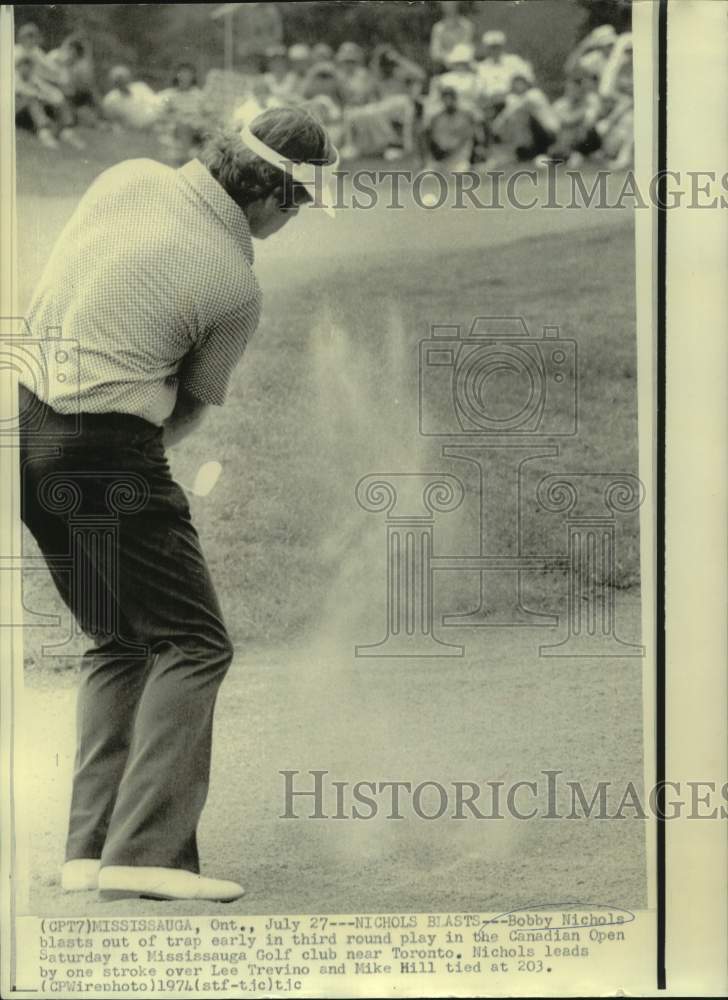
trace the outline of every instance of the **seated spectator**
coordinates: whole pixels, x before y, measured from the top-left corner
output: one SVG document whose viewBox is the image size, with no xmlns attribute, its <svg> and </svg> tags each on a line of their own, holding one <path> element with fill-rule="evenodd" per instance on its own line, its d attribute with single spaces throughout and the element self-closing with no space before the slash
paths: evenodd
<svg viewBox="0 0 728 1000">
<path fill-rule="evenodd" d="M 601 114 L 602 102 L 597 91 L 598 76 L 581 69 L 567 78 L 563 95 L 553 102 L 553 110 L 559 125 L 556 139 L 549 153 L 551 157 L 557 160 L 566 160 L 569 166 L 575 167 L 580 166 L 585 157 L 592 155 L 601 147 L 601 138 L 594 127 Z"/>
<path fill-rule="evenodd" d="M 50 124 L 54 125 L 61 140 L 79 149 L 85 148 L 85 144 L 74 128 L 75 118 L 63 89 L 68 83 L 68 76 L 65 70 L 51 61 L 42 47 L 42 36 L 34 23 L 26 23 L 18 29 L 15 51 L 15 61 L 23 92 L 21 98 L 28 101 L 40 101 L 49 124 L 43 124 L 44 133 L 40 135 L 40 128 L 36 123 L 41 121 L 37 106 L 33 104 L 33 112 L 28 104 L 21 111 L 21 120 L 24 113 L 31 117 L 32 123 L 44 145 L 52 148 L 55 138 Z"/>
<path fill-rule="evenodd" d="M 173 111 L 177 116 L 198 117 L 203 113 L 203 92 L 199 86 L 196 69 L 191 63 L 183 62 L 176 67 L 172 80 L 172 85 L 165 90 L 160 92 L 157 97 L 163 111 Z"/>
<path fill-rule="evenodd" d="M 579 43 L 566 60 L 565 69 L 568 76 L 579 69 L 581 60 L 585 57 L 595 55 L 603 70 L 611 51 L 617 39 L 617 34 L 613 26 L 608 23 L 597 27 L 583 39 Z M 595 65 L 593 59 L 591 65 Z"/>
<path fill-rule="evenodd" d="M 430 57 L 435 71 L 440 72 L 447 68 L 449 56 L 456 45 L 472 45 L 475 31 L 473 23 L 467 18 L 459 14 L 459 8 L 456 0 L 443 0 L 440 5 L 442 10 L 443 18 L 433 26 L 430 39 Z"/>
<path fill-rule="evenodd" d="M 613 80 L 610 84 L 610 93 L 605 97 L 606 113 L 597 123 L 595 127 L 601 138 L 601 152 L 607 163 L 613 169 L 626 169 L 633 165 L 634 149 L 634 112 L 632 60 L 629 58 L 619 61 Z"/>
<path fill-rule="evenodd" d="M 612 97 L 616 89 L 617 80 L 625 66 L 630 66 L 630 73 L 623 74 L 623 81 L 631 78 L 631 71 L 633 44 L 631 32 L 625 32 L 616 38 L 603 66 L 599 80 L 599 93 L 602 99 L 608 99 Z M 581 64 L 583 64 L 588 57 L 582 57 Z"/>
<path fill-rule="evenodd" d="M 168 161 L 180 165 L 195 157 L 201 148 L 208 134 L 209 110 L 206 106 L 203 92 L 198 85 L 196 70 L 194 66 L 188 63 L 182 63 L 176 68 L 171 87 L 159 93 L 158 98 L 160 107 L 158 124 L 160 132 L 160 140 L 166 148 Z"/>
<path fill-rule="evenodd" d="M 376 84 L 373 75 L 366 66 L 364 52 L 356 43 L 344 41 L 337 52 L 336 57 L 337 73 L 344 97 L 346 106 L 363 106 L 376 96 Z"/>
<path fill-rule="evenodd" d="M 339 78 L 335 64 L 331 62 L 322 62 L 314 65 L 309 69 L 300 87 L 300 93 L 302 98 L 307 101 L 324 96 L 341 111 L 345 101 L 345 94 Z"/>
<path fill-rule="evenodd" d="M 416 105 L 411 96 L 404 93 L 389 93 L 364 105 L 347 107 L 344 111 L 344 137 L 340 151 L 342 159 L 350 159 L 360 156 L 383 156 L 388 160 L 397 159 L 414 148 L 414 125 L 416 118 Z"/>
<path fill-rule="evenodd" d="M 57 68 L 64 81 L 62 88 L 66 97 L 78 120 L 92 126 L 97 124 L 100 101 L 96 84 L 95 72 L 90 42 L 77 35 L 66 37 L 60 46 L 47 54 L 48 61 Z"/>
<path fill-rule="evenodd" d="M 301 78 L 298 73 L 290 69 L 287 50 L 282 46 L 275 46 L 266 51 L 266 71 L 263 76 L 268 86 L 270 94 L 276 97 L 284 104 L 293 102 L 297 99 L 297 95 L 301 82 Z"/>
<path fill-rule="evenodd" d="M 60 89 L 66 81 L 65 71 L 50 59 L 42 46 L 43 41 L 39 28 L 33 23 L 26 23 L 17 30 L 15 50 L 16 56 L 22 53 L 32 59 L 35 77 L 51 84 Z"/>
<path fill-rule="evenodd" d="M 556 138 L 560 123 L 544 93 L 536 86 L 532 74 L 523 72 L 515 75 L 503 110 L 493 122 L 493 131 L 502 144 L 500 153 L 489 159 L 487 166 L 492 169 L 494 161 L 501 165 L 515 161 L 521 162 L 534 161 L 540 165 Z"/>
<path fill-rule="evenodd" d="M 359 156 L 383 156 L 388 159 L 397 159 L 413 148 L 416 110 L 415 93 L 423 88 L 424 73 L 389 46 L 381 46 L 374 52 L 371 70 L 365 70 L 366 78 L 357 73 L 363 53 L 356 45 L 350 49 L 352 60 L 356 57 L 356 64 L 342 73 L 340 65 L 337 74 L 343 110 L 341 144 L 342 159 L 352 159 Z M 352 77 L 362 85 L 353 98 L 351 88 L 347 88 L 347 81 L 351 81 Z M 348 43 L 343 48 L 344 64 L 348 55 L 347 49 Z M 359 103 L 364 95 L 368 98 L 364 103 Z"/>
<path fill-rule="evenodd" d="M 16 52 L 15 59 L 15 123 L 21 126 L 26 125 L 36 133 L 41 143 L 48 148 L 58 148 L 58 143 L 54 133 L 52 120 L 46 110 L 46 100 L 47 94 L 44 89 L 45 85 L 34 76 L 34 62 L 30 55 Z"/>
<path fill-rule="evenodd" d="M 573 64 L 572 72 L 567 76 L 565 94 L 554 103 L 554 110 L 560 122 L 559 133 L 550 153 L 557 159 L 566 161 L 570 167 L 580 167 L 586 157 L 601 155 L 602 137 L 596 123 L 604 117 L 611 106 L 611 89 L 604 86 L 606 69 L 603 54 L 593 49 L 582 56 Z"/>
<path fill-rule="evenodd" d="M 505 105 L 506 97 L 510 93 L 512 82 L 516 74 L 532 74 L 532 68 L 528 62 L 516 54 L 506 52 L 507 36 L 500 30 L 485 31 L 482 37 L 482 57 L 476 66 L 482 102 L 492 108 L 495 114 L 499 113 Z"/>
<path fill-rule="evenodd" d="M 454 172 L 465 172 L 470 167 L 477 130 L 477 123 L 471 111 L 459 107 L 459 97 L 454 89 L 446 86 L 440 93 L 442 108 L 430 120 L 425 132 L 428 150 L 428 168 Z"/>
<path fill-rule="evenodd" d="M 597 52 L 591 52 L 579 58 L 571 75 L 581 79 L 584 87 L 589 92 L 599 96 L 605 64 L 604 60 L 601 54 Z"/>
<path fill-rule="evenodd" d="M 163 109 L 159 96 L 143 81 L 133 81 L 131 72 L 128 67 L 120 65 L 110 69 L 109 76 L 111 87 L 102 100 L 102 108 L 104 115 L 117 129 L 128 128 L 138 130 L 144 130 L 152 128 L 158 120 Z"/>
<path fill-rule="evenodd" d="M 475 115 L 479 115 L 478 109 L 480 86 L 474 63 L 474 50 L 471 45 L 461 44 L 453 47 L 448 56 L 447 71 L 432 79 L 428 103 L 429 116 L 440 111 L 442 107 L 442 92 L 445 88 L 454 90 L 458 98 L 458 107 Z"/>
<path fill-rule="evenodd" d="M 415 100 L 420 99 L 428 75 L 415 63 L 404 57 L 391 45 L 380 45 L 372 55 L 371 68 L 375 78 L 377 91 L 382 97 L 391 94 L 407 94 Z"/>
</svg>

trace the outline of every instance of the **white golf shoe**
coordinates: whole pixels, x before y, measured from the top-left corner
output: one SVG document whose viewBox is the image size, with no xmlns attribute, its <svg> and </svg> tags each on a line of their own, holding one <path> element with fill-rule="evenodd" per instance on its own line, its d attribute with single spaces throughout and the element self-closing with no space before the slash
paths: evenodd
<svg viewBox="0 0 728 1000">
<path fill-rule="evenodd" d="M 136 897 L 164 900 L 208 900 L 222 902 L 230 902 L 242 896 L 244 891 L 240 885 L 232 881 L 208 878 L 185 870 L 157 867 L 117 866 L 105 866 L 99 871 L 98 886 L 101 897 L 107 900 Z"/>
<path fill-rule="evenodd" d="M 96 859 L 75 859 L 66 862 L 61 868 L 61 886 L 63 890 L 69 892 L 97 890 L 100 865 L 100 861 Z"/>
</svg>

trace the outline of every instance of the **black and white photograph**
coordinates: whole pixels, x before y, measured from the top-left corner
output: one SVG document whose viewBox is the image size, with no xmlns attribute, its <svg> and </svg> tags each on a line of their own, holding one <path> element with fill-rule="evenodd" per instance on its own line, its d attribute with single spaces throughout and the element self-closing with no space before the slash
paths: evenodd
<svg viewBox="0 0 728 1000">
<path fill-rule="evenodd" d="M 624 0 L 7 5 L 3 7 L 1 63 L 15 197 L 12 293 L 3 299 L 1 365 L 13 371 L 15 420 L 3 414 L 4 441 L 18 465 L 9 538 L 0 568 L 12 580 L 21 617 L 2 619 L 12 629 L 12 812 L 6 855 L 14 871 L 15 988 L 64 996 L 275 996 L 603 995 L 623 987 L 648 996 L 659 964 L 661 823 L 664 823 L 657 624 L 661 543 L 658 537 L 659 272 L 656 216 L 680 183 L 688 200 L 727 192 L 657 175 L 659 3 Z M 726 808 L 705 773 L 688 774 L 667 805 L 688 817 Z"/>
</svg>

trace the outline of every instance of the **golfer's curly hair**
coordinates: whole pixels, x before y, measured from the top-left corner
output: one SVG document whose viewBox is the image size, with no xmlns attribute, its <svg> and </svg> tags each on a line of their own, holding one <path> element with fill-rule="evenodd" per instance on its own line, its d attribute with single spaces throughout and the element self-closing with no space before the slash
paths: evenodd
<svg viewBox="0 0 728 1000">
<path fill-rule="evenodd" d="M 237 131 L 228 129 L 211 136 L 198 157 L 234 201 L 243 209 L 252 202 L 282 191 L 284 187 L 284 171 L 259 158 L 246 147 Z M 335 150 L 322 123 L 307 108 L 271 108 L 254 119 L 250 126 L 251 132 L 264 143 L 287 159 L 296 162 L 326 165 L 335 161 Z"/>
</svg>

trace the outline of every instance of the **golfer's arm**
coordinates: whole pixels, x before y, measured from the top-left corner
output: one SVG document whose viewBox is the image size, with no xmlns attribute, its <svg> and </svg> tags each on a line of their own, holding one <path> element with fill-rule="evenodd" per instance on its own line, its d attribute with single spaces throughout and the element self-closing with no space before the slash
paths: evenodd
<svg viewBox="0 0 728 1000">
<path fill-rule="evenodd" d="M 181 387 L 179 387 L 176 404 L 174 410 L 164 424 L 164 440 L 165 446 L 174 446 L 199 426 L 207 409 L 207 405 L 194 397 Z"/>
</svg>

